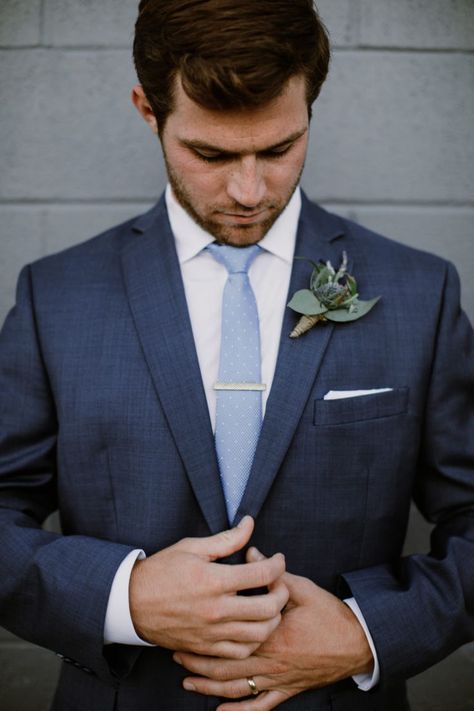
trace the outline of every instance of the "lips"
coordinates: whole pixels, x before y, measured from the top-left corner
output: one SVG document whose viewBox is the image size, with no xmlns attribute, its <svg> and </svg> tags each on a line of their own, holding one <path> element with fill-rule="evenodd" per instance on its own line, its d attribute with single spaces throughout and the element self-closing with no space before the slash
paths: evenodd
<svg viewBox="0 0 474 711">
<path fill-rule="evenodd" d="M 243 214 L 235 213 L 221 213 L 224 218 L 228 218 L 233 222 L 242 223 L 242 224 L 254 222 L 263 216 L 266 210 L 262 210 L 255 213 L 250 213 L 252 214 L 247 213 Z"/>
</svg>

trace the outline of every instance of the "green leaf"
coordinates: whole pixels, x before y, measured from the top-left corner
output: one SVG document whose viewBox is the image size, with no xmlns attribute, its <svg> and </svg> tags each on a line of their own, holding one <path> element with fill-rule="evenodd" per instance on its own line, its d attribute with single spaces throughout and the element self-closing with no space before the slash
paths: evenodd
<svg viewBox="0 0 474 711">
<path fill-rule="evenodd" d="M 311 284 L 311 288 L 316 289 L 323 285 L 332 281 L 333 274 L 327 266 L 323 266 L 312 283 Z"/>
<path fill-rule="evenodd" d="M 309 316 L 325 313 L 327 310 L 319 301 L 310 290 L 304 289 L 296 292 L 287 306 L 298 313 Z"/>
<path fill-rule="evenodd" d="M 339 309 L 328 311 L 325 315 L 325 319 L 335 322 L 341 323 L 354 321 L 366 315 L 380 299 L 380 296 L 373 299 L 365 301 L 357 301 L 353 302 L 354 310 L 350 311 L 346 309 Z"/>
<path fill-rule="evenodd" d="M 350 291 L 351 296 L 355 296 L 357 293 L 357 284 L 355 279 L 352 275 L 346 274 L 346 281 Z"/>
</svg>

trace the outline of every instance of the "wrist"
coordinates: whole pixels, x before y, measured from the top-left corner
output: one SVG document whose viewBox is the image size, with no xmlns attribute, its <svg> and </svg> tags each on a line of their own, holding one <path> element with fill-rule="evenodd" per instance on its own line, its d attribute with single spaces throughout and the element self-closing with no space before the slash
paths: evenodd
<svg viewBox="0 0 474 711">
<path fill-rule="evenodd" d="M 146 626 L 143 612 L 146 607 L 146 590 L 147 586 L 146 579 L 146 559 L 138 559 L 134 564 L 130 575 L 129 588 L 129 602 L 130 616 L 137 635 L 144 641 L 151 643 L 151 640 L 147 638 Z"/>
<path fill-rule="evenodd" d="M 349 606 L 344 604 L 346 621 L 348 626 L 347 635 L 348 644 L 351 651 L 351 657 L 353 660 L 353 667 L 350 676 L 365 674 L 371 674 L 374 666 L 374 659 L 368 639 L 365 631 L 357 616 Z"/>
</svg>

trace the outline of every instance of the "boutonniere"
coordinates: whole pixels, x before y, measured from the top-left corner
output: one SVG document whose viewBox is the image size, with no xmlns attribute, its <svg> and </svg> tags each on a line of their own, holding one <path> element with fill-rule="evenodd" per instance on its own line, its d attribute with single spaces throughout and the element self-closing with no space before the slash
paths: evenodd
<svg viewBox="0 0 474 711">
<path fill-rule="evenodd" d="M 317 263 L 310 259 L 299 257 L 294 259 L 304 259 L 312 264 L 314 268 L 310 280 L 310 287 L 296 292 L 288 304 L 289 308 L 302 315 L 296 326 L 290 334 L 291 339 L 299 337 L 319 322 L 331 321 L 341 323 L 354 321 L 366 315 L 379 300 L 380 296 L 364 301 L 359 300 L 357 290 L 357 283 L 354 277 L 347 272 L 347 255 L 345 251 L 339 269 L 335 270 L 330 261 Z"/>
</svg>

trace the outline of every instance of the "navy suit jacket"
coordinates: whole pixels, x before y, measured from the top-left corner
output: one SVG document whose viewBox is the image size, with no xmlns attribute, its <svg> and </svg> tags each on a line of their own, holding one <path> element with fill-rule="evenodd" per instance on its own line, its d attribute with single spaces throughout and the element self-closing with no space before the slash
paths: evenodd
<svg viewBox="0 0 474 711">
<path fill-rule="evenodd" d="M 63 655 L 65 661 L 54 705 L 55 711 L 144 711 L 151 708 L 190 711 L 216 708 L 218 702 L 182 690 L 183 669 L 174 664 L 168 649 L 103 645 L 103 625 L 111 582 L 123 557 L 136 546 L 151 554 L 187 536 L 205 536 L 228 527 L 213 438 L 176 252 L 163 198 L 151 211 L 76 247 L 27 266 L 20 275 L 16 306 L 9 314 L 0 337 L 0 623 L 18 635 Z M 433 664 L 474 637 L 474 334 L 459 304 L 459 286 L 454 267 L 436 257 L 398 244 L 321 209 L 304 198 L 295 254 L 338 263 L 345 249 L 362 298 L 383 297 L 368 315 L 355 323 L 319 325 L 297 340 L 288 338 L 298 316 L 287 308 L 283 324 L 277 366 L 250 478 L 237 517 L 250 513 L 257 520 L 252 542 L 268 555 L 283 551 L 290 571 L 307 577 L 339 596 L 354 594 L 373 637 L 381 668 L 381 684 L 369 693 L 359 691 L 351 680 L 301 694 L 282 704 L 282 709 L 382 710 L 407 708 L 403 681 Z M 400 557 L 412 498 L 429 521 L 435 523 L 430 554 Z M 387 388 L 392 391 L 345 400 L 324 401 L 327 390 Z M 295 260 L 289 293 L 308 286 L 311 266 Z M 40 524 L 58 507 L 64 535 L 43 531 Z"/>
</svg>

